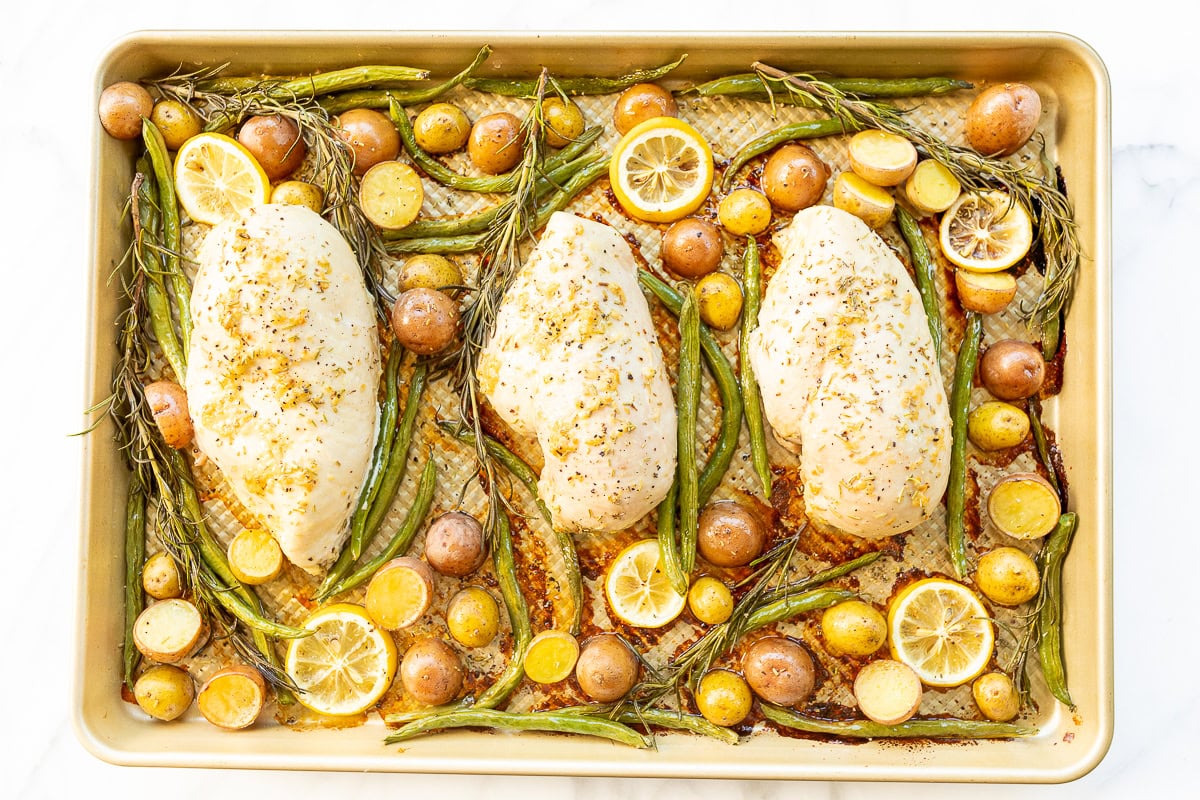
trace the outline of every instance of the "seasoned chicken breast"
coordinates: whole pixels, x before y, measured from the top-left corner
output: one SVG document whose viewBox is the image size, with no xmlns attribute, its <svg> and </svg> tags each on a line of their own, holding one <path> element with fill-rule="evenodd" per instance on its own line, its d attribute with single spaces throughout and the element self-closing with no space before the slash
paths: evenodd
<svg viewBox="0 0 1200 800">
<path fill-rule="evenodd" d="M 797 213 L 790 225 L 774 236 L 783 258 L 767 289 L 756 329 L 750 335 L 749 358 L 760 385 L 765 415 L 780 442 L 800 455 L 805 504 L 810 520 L 861 537 L 883 537 L 908 530 L 929 516 L 945 491 L 949 470 L 951 435 L 947 398 L 919 294 L 903 265 L 878 236 L 856 217 L 832 207 L 818 206 Z"/>
<path fill-rule="evenodd" d="M 239 501 L 278 541 L 289 561 L 317 575 L 339 552 L 371 458 L 377 423 L 380 360 L 374 310 L 355 256 L 337 229 L 307 208 L 291 205 L 263 205 L 212 229 L 202 246 L 191 302 L 194 325 L 186 384 L 198 448 L 220 468 Z"/>
<path fill-rule="evenodd" d="M 503 299 L 494 332 L 477 365 L 480 385 L 496 412 L 519 434 L 537 438 L 546 461 L 537 486 L 558 530 L 616 531 L 628 526 L 653 509 L 666 496 L 676 469 L 676 415 L 663 358 L 651 320 L 649 307 L 637 281 L 637 265 L 627 242 L 610 227 L 563 212 L 553 214 L 537 246 Z"/>
</svg>

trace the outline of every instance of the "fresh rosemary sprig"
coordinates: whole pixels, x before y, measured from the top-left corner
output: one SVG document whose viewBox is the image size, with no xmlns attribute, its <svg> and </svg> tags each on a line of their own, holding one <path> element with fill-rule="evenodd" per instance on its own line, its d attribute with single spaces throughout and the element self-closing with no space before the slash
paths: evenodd
<svg viewBox="0 0 1200 800">
<path fill-rule="evenodd" d="M 984 156 L 970 149 L 949 144 L 939 137 L 923 130 L 909 121 L 904 110 L 890 104 L 855 98 L 826 82 L 805 74 L 792 74 L 756 61 L 752 67 L 770 98 L 783 87 L 794 99 L 825 111 L 841 121 L 846 130 L 879 129 L 900 135 L 911 141 L 920 153 L 944 165 L 966 189 L 973 191 L 998 188 L 1023 205 L 1034 217 L 1044 262 L 1043 286 L 1038 298 L 1022 312 L 1028 321 L 1040 327 L 1045 337 L 1057 343 L 1060 318 L 1069 308 L 1081 255 L 1081 248 L 1072 205 L 1058 185 L 1053 168 L 1041 179 L 1024 168 L 1005 160 Z"/>
</svg>

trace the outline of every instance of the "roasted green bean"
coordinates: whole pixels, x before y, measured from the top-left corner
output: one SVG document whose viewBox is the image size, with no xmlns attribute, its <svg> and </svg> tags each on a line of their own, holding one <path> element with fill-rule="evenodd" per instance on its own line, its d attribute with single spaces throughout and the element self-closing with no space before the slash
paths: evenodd
<svg viewBox="0 0 1200 800">
<path fill-rule="evenodd" d="M 739 740 L 737 733 L 729 728 L 718 726 L 699 715 L 687 714 L 674 710 L 662 708 L 653 708 L 635 709 L 624 705 L 616 716 L 617 721 L 626 725 L 646 725 L 678 730 L 684 730 L 717 739 L 727 744 L 737 744 Z"/>
<path fill-rule="evenodd" d="M 847 127 L 842 121 L 835 119 L 822 119 L 790 124 L 756 138 L 745 144 L 734 154 L 724 171 L 721 184 L 721 192 L 728 192 L 738 171 L 750 160 L 786 142 L 818 138 L 845 133 L 856 129 Z"/>
<path fill-rule="evenodd" d="M 165 142 L 157 126 L 148 119 L 143 119 L 143 139 L 153 172 L 157 189 L 157 206 L 161 221 L 160 246 L 166 279 L 170 283 L 171 294 L 179 324 L 179 339 L 182 351 L 186 354 L 190 347 L 192 324 L 190 313 L 190 286 L 181 264 L 181 226 L 173 177 L 172 162 Z"/>
<path fill-rule="evenodd" d="M 576 734 L 604 738 L 621 744 L 644 749 L 652 746 L 653 740 L 616 721 L 600 716 L 548 711 L 519 713 L 482 708 L 470 708 L 426 717 L 410 723 L 388 735 L 384 740 L 386 744 L 395 744 L 436 730 L 466 727 L 475 727 Z"/>
<path fill-rule="evenodd" d="M 856 597 L 855 593 L 844 589 L 815 589 L 804 592 L 782 596 L 776 600 L 768 602 L 751 612 L 747 620 L 743 635 L 773 623 L 789 619 L 799 614 L 828 607 Z"/>
<path fill-rule="evenodd" d="M 361 108 L 386 109 L 389 105 L 389 98 L 393 98 L 403 106 L 432 102 L 463 82 L 479 68 L 490 55 L 492 51 L 486 44 L 478 53 L 470 64 L 456 75 L 441 83 L 427 88 L 382 90 L 376 89 L 360 89 L 321 98 L 318 103 L 330 114 L 339 114 L 350 109 Z"/>
<path fill-rule="evenodd" d="M 971 393 L 982 336 L 982 315 L 968 311 L 966 315 L 966 329 L 957 359 L 950 401 L 952 447 L 947 493 L 947 534 L 951 560 L 957 576 L 961 579 L 970 571 L 966 553 L 965 513 L 967 466 L 966 456 L 967 444 L 967 421 L 970 408 Z"/>
<path fill-rule="evenodd" d="M 394 341 L 389 350 L 384 375 L 385 398 L 381 406 L 377 437 L 366 479 L 351 520 L 349 546 L 352 559 L 356 561 L 361 556 L 366 527 L 366 520 L 371 506 L 377 493 L 390 457 L 392 444 L 396 430 L 396 419 L 398 415 L 398 381 L 399 363 L 403 356 L 403 348 Z"/>
<path fill-rule="evenodd" d="M 699 503 L 702 507 L 722 481 L 736 450 L 741 427 L 742 411 L 742 401 L 733 369 L 707 326 L 700 325 L 700 346 L 714 378 L 722 405 L 721 418 L 717 444 L 699 477 Z M 639 270 L 639 280 L 672 314 L 679 315 L 683 300 L 679 293 L 656 276 L 644 270 Z"/>
<path fill-rule="evenodd" d="M 765 498 L 769 501 L 771 496 L 771 473 L 761 401 L 760 390 L 748 357 L 749 349 L 749 336 L 756 326 L 761 302 L 761 266 L 757 242 L 753 236 L 747 236 L 743 265 L 743 282 L 744 302 L 739 340 L 739 379 L 751 450 L 752 465 L 760 480 Z"/>
<path fill-rule="evenodd" d="M 653 69 L 637 70 L 615 78 L 552 78 L 551 83 L 553 88 L 569 96 L 604 94 L 619 92 L 637 83 L 651 82 L 661 79 L 681 64 L 686 57 L 686 53 L 675 61 Z M 537 79 L 499 79 L 473 78 L 465 82 L 467 88 L 482 92 L 514 97 L 535 97 L 537 92 Z"/>
<path fill-rule="evenodd" d="M 414 500 L 403 523 L 383 550 L 336 584 L 324 596 L 331 596 L 351 590 L 368 582 L 377 571 L 391 559 L 403 554 L 407 551 L 430 510 L 436 486 L 436 464 L 431 456 L 427 456 L 418 484 Z"/>
<path fill-rule="evenodd" d="M 178 382 L 182 383 L 186 375 L 186 353 L 182 348 L 175 333 L 168 295 L 163 282 L 164 273 L 161 255 L 161 215 L 159 211 L 157 185 L 148 159 L 139 159 L 137 177 L 134 182 L 134 205 L 136 225 L 136 242 L 137 256 L 145 266 L 145 302 L 150 315 L 151 330 Z"/>
<path fill-rule="evenodd" d="M 826 734 L 844 738 L 866 738 L 986 739 L 1013 738 L 1034 735 L 1037 730 L 1009 723 L 951 718 L 927 719 L 913 719 L 893 725 L 885 725 L 867 720 L 833 721 L 809 717 L 789 709 L 763 702 L 759 704 L 765 718 L 781 726 L 810 733 Z"/>
<path fill-rule="evenodd" d="M 496 681 L 476 699 L 473 708 L 478 709 L 494 708 L 505 702 L 521 681 L 524 675 L 523 661 L 532 636 L 529 611 L 517 579 L 510 524 L 504 508 L 495 508 L 495 534 L 493 542 L 493 562 L 500 591 L 509 615 L 514 641 L 512 653 L 505 669 Z"/>
<path fill-rule="evenodd" d="M 125 620 L 123 646 L 123 677 L 126 687 L 133 690 L 134 676 L 140 655 L 134 643 L 133 632 L 134 624 L 144 607 L 144 599 L 141 576 L 145 558 L 145 546 L 146 526 L 145 521 L 146 499 L 145 494 L 135 477 L 131 477 L 127 500 L 125 537 Z"/>
<path fill-rule="evenodd" d="M 401 66 L 380 66 L 372 65 L 333 70 L 308 76 L 271 78 L 241 77 L 216 77 L 197 81 L 196 91 L 216 94 L 231 95 L 253 90 L 260 91 L 271 99 L 286 100 L 317 97 L 328 94 L 372 87 L 378 87 L 393 83 L 427 79 L 429 74 L 427 70 Z"/>
<path fill-rule="evenodd" d="M 935 278 L 937 267 L 933 260 L 920 225 L 899 203 L 894 210 L 899 228 L 910 250 L 916 285 L 921 298 L 933 342 L 933 356 L 936 361 L 940 356 L 942 345 L 942 327 L 940 307 Z"/>
<path fill-rule="evenodd" d="M 803 592 L 844 576 L 879 559 L 882 555 L 882 551 L 874 551 L 837 565 L 809 576 L 803 579 L 779 586 L 767 592 L 763 598 L 763 603 L 769 603 L 797 593 Z"/>
<path fill-rule="evenodd" d="M 689 583 L 689 574 L 683 569 L 676 534 L 676 516 L 679 493 L 679 483 L 677 475 L 671 485 L 666 496 L 657 507 L 656 533 L 659 546 L 661 564 L 671 583 L 674 590 L 681 595 L 686 595 Z"/>
<path fill-rule="evenodd" d="M 941 95 L 974 87 L 970 82 L 942 77 L 890 79 L 829 77 L 822 80 L 841 92 L 861 98 L 900 98 Z M 715 79 L 681 91 L 681 95 L 696 95 L 704 97 L 721 96 L 733 96 L 756 100 L 769 101 L 773 98 L 778 104 L 792 104 L 794 100 L 790 93 L 784 91 L 768 92 L 757 73 L 741 73 Z M 767 78 L 768 82 L 777 86 L 781 83 L 778 79 Z"/>
<path fill-rule="evenodd" d="M 1041 582 L 1038 601 L 1037 634 L 1037 650 L 1046 684 L 1054 697 L 1073 710 L 1075 706 L 1068 690 L 1063 651 L 1062 623 L 1063 617 L 1062 573 L 1065 559 L 1070 549 L 1077 525 L 1077 517 L 1074 512 L 1062 514 L 1056 527 L 1047 540 L 1038 558 L 1041 574 Z"/>
<path fill-rule="evenodd" d="M 700 364 L 700 320 L 695 294 L 690 287 L 685 285 L 681 292 L 683 300 L 678 319 L 678 326 L 680 342 L 678 375 L 676 387 L 677 397 L 677 451 L 679 498 L 679 522 L 680 564 L 685 575 L 690 575 L 695 565 L 699 510 L 699 473 L 696 448 L 696 430 L 699 402 L 701 369 Z"/>
<path fill-rule="evenodd" d="M 1042 410 L 1041 403 L 1038 397 L 1034 395 L 1027 399 L 1030 426 L 1039 460 L 1046 470 L 1048 478 L 1059 497 L 1062 507 L 1066 507 L 1068 499 L 1059 480 L 1056 467 L 1051 456 L 1051 450 L 1041 418 Z"/>
</svg>

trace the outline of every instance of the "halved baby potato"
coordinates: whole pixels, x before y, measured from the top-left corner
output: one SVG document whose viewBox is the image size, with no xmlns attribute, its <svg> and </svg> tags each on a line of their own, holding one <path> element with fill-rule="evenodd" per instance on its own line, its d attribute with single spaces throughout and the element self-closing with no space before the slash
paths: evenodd
<svg viewBox="0 0 1200 800">
<path fill-rule="evenodd" d="M 250 726 L 259 718 L 267 697 L 265 682 L 257 670 L 243 665 L 234 665 L 218 671 L 204 684 L 196 698 L 197 707 L 204 718 L 214 725 L 227 730 L 239 730 Z"/>
<path fill-rule="evenodd" d="M 135 646 L 143 655 L 156 662 L 170 664 L 179 662 L 193 654 L 204 644 L 207 637 L 208 627 L 204 617 L 193 603 L 183 599 L 173 598 L 150 604 L 135 620 L 133 634 Z"/>
<path fill-rule="evenodd" d="M 912 174 L 917 163 L 917 151 L 912 143 L 900 135 L 880 130 L 865 130 L 852 137 L 848 146 L 848 154 L 851 167 L 855 173 L 876 186 L 887 187 L 899 185 Z"/>
<path fill-rule="evenodd" d="M 228 557 L 231 570 L 239 581 L 249 585 L 259 585 L 267 583 L 278 577 L 283 570 L 284 564 L 284 556 L 275 538 L 268 532 L 261 529 L 249 528 L 241 531 L 230 543 L 228 549 Z"/>
<path fill-rule="evenodd" d="M 1017 473 L 1005 477 L 994 486 L 989 495 L 987 505 L 989 517 L 1000 531 L 1016 539 L 1029 540 L 1044 537 L 1055 528 L 1061 513 L 1061 504 L 1057 493 L 1050 482 L 1035 473 Z"/>
<path fill-rule="evenodd" d="M 420 178 L 414 169 L 406 164 L 394 161 L 385 161 L 370 168 L 362 178 L 359 193 L 360 206 L 364 214 L 373 224 L 385 230 L 399 230 L 411 224 L 417 217 L 424 200 L 424 191 Z"/>
<path fill-rule="evenodd" d="M 858 217 L 874 230 L 884 226 L 891 218 L 896 204 L 893 196 L 886 190 L 868 181 L 855 172 L 842 172 L 837 177 L 834 185 L 833 198 L 834 206 Z"/>
<path fill-rule="evenodd" d="M 883 725 L 895 725 L 910 719 L 920 707 L 923 691 L 921 682 L 916 672 L 904 663 L 889 659 L 879 659 L 869 663 L 860 670 L 854 682 L 853 692 L 861 711 L 868 719 Z"/>
<path fill-rule="evenodd" d="M 1012 273 L 1006 271 L 985 273 L 961 269 L 955 269 L 955 284 L 961 305 L 965 310 L 988 314 L 1001 312 L 1013 300 L 1017 291 L 1017 282 Z"/>
<path fill-rule="evenodd" d="M 928 159 L 918 163 L 904 184 L 903 191 L 910 204 L 917 210 L 925 214 L 941 213 L 950 207 L 958 198 L 961 192 L 961 185 L 949 169 L 939 162 Z"/>
</svg>

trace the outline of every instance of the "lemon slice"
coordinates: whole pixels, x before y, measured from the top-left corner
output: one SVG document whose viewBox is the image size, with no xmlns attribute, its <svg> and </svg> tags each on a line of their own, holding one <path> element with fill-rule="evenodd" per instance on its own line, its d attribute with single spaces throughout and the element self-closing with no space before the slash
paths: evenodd
<svg viewBox="0 0 1200 800">
<path fill-rule="evenodd" d="M 327 606 L 312 613 L 304 622 L 304 627 L 314 633 L 310 636 L 290 641 L 285 664 L 286 672 L 302 691 L 298 696 L 299 701 L 311 710 L 328 715 L 349 715 L 361 713 L 375 704 L 391 685 L 397 668 L 397 651 L 390 635 L 373 622 L 361 606 L 343 603 Z"/>
<path fill-rule="evenodd" d="M 997 191 L 963 194 L 944 212 L 940 227 L 940 245 L 945 256 L 958 267 L 979 272 L 992 272 L 1007 269 L 1025 257 L 1032 243 L 1032 222 L 1028 212 L 1019 202 L 1011 201 L 1008 194 Z"/>
<path fill-rule="evenodd" d="M 270 182 L 266 174 L 250 152 L 236 140 L 218 133 L 203 133 L 188 140 L 177 153 L 174 171 L 177 197 L 191 220 L 208 224 L 215 224 L 240 215 L 249 208 L 266 202 L 271 190 Z"/>
<path fill-rule="evenodd" d="M 701 206 L 711 190 L 714 172 L 712 152 L 707 142 L 690 124 L 673 117 L 655 117 L 638 124 L 627 132 L 617 144 L 610 163 L 610 178 L 613 191 L 621 206 L 632 216 L 647 222 L 671 222 L 689 215 Z"/>
<path fill-rule="evenodd" d="M 674 620 L 682 611 L 686 603 L 686 596 L 675 591 L 660 562 L 660 552 L 657 540 L 645 539 L 634 543 L 621 552 L 610 565 L 605 580 L 605 591 L 609 605 L 615 616 L 625 623 L 642 628 L 659 628 Z"/>
<path fill-rule="evenodd" d="M 978 596 L 964 585 L 947 579 L 929 578 L 914 583 L 902 591 L 890 605 L 888 615 L 888 636 L 893 657 L 913 669 L 924 684 L 933 687 L 953 687 L 969 682 L 983 672 L 991 658 L 994 645 L 994 630 L 987 611 Z"/>
<path fill-rule="evenodd" d="M 580 650 L 579 644 L 575 637 L 563 631 L 549 630 L 540 633 L 532 639 L 528 647 L 523 663 L 526 676 L 533 681 L 544 684 L 556 683 L 568 677 L 574 669 Z"/>
</svg>

